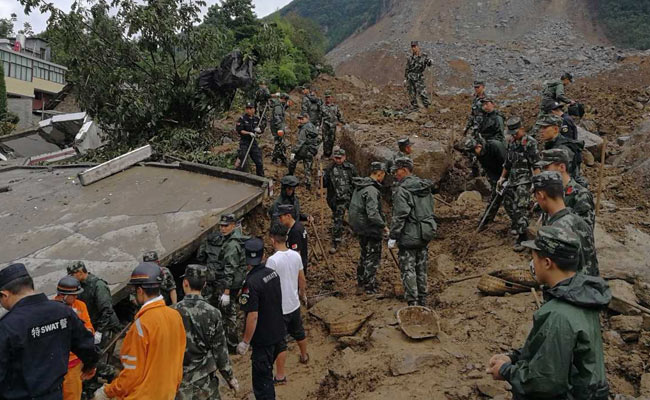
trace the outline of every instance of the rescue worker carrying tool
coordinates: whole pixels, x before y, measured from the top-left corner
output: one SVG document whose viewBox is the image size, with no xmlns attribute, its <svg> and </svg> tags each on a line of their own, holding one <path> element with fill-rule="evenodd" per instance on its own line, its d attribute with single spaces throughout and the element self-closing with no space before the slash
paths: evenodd
<svg viewBox="0 0 650 400">
<path fill-rule="evenodd" d="M 236 125 L 236 130 L 240 137 L 240 144 L 237 168 L 242 171 L 246 169 L 249 156 L 255 164 L 257 175 L 263 177 L 264 175 L 263 163 L 261 150 L 256 139 L 262 133 L 265 128 L 265 121 L 263 114 L 262 118 L 255 116 L 255 105 L 252 103 L 246 103 L 246 113 L 240 117 Z M 266 112 L 267 106 L 263 112 Z"/>
<path fill-rule="evenodd" d="M 93 335 L 87 329 L 71 307 L 48 299 L 45 295 L 34 291 L 34 283 L 24 264 L 14 263 L 0 270 L 0 304 L 7 312 L 0 320 L 0 398 L 26 400 L 63 400 L 62 383 L 67 372 L 70 352 L 75 354 L 83 361 L 82 378 L 89 378 L 95 374 L 94 368 L 99 358 L 99 353 L 94 343 Z"/>
<path fill-rule="evenodd" d="M 104 400 L 116 398 L 127 400 L 162 399 L 173 399 L 176 395 L 183 377 L 183 361 L 186 344 L 186 335 L 181 315 L 175 310 L 166 306 L 160 292 L 163 277 L 159 266 L 153 263 L 141 263 L 132 272 L 129 285 L 135 293 L 136 303 L 141 306 L 136 316 L 133 324 L 128 331 L 121 348 L 120 357 L 123 367 L 116 379 L 98 389 L 95 393 L 94 400 Z"/>
</svg>

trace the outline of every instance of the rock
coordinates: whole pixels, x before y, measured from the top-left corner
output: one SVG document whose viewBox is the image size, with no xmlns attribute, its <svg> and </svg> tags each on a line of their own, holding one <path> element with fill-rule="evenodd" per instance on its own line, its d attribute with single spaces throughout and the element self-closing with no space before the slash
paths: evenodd
<svg viewBox="0 0 650 400">
<path fill-rule="evenodd" d="M 433 128 L 435 126 L 433 122 L 431 121 L 429 121 L 424 124 L 425 129 L 426 128 Z"/>
<path fill-rule="evenodd" d="M 596 158 L 600 157 L 601 147 L 603 143 L 603 139 L 599 136 L 590 132 L 587 130 L 579 126 L 577 130 L 578 130 L 578 140 L 584 141 L 585 145 L 585 150 L 590 151 Z"/>
<path fill-rule="evenodd" d="M 329 368 L 329 372 L 336 377 L 341 379 L 345 379 L 350 378 L 354 376 L 365 367 L 365 364 L 356 359 L 359 358 L 352 349 L 348 347 L 341 352 L 341 357 L 337 362 L 333 362 Z"/>
<path fill-rule="evenodd" d="M 642 396 L 650 396 L 650 373 L 646 373 L 642 375 L 640 384 L 639 393 Z"/>
<path fill-rule="evenodd" d="M 623 340 L 618 332 L 613 330 L 603 331 L 603 341 L 611 345 L 621 347 L 625 345 L 625 341 Z"/>
<path fill-rule="evenodd" d="M 590 132 L 598 132 L 599 130 L 598 125 L 594 120 L 586 119 L 582 119 L 579 125 L 579 127 L 581 127 L 586 130 Z"/>
<path fill-rule="evenodd" d="M 627 342 L 637 341 L 642 327 L 643 319 L 641 316 L 632 316 L 618 315 L 610 318 L 610 328 L 615 330 L 619 332 L 623 340 Z"/>
<path fill-rule="evenodd" d="M 356 336 L 345 336 L 338 338 L 338 340 L 339 345 L 344 348 L 348 347 L 357 348 L 365 348 L 367 344 L 367 341 L 360 337 Z"/>
<path fill-rule="evenodd" d="M 462 193 L 461 193 L 455 201 L 456 205 L 464 209 L 473 209 L 478 207 L 482 209 L 483 205 L 482 194 L 477 191 L 467 191 Z"/>
<path fill-rule="evenodd" d="M 639 346 L 643 348 L 644 346 L 646 349 L 650 349 L 650 332 L 648 331 L 642 331 L 639 336 Z"/>
<path fill-rule="evenodd" d="M 634 286 L 634 292 L 639 300 L 640 303 L 646 307 L 650 307 L 650 283 L 641 279 L 636 279 Z"/>
<path fill-rule="evenodd" d="M 586 166 L 591 167 L 593 167 L 595 164 L 595 158 L 593 154 L 589 151 L 585 149 L 582 153 L 583 153 L 583 162 Z"/>
<path fill-rule="evenodd" d="M 609 283 L 610 288 L 613 298 L 609 305 L 610 309 L 622 314 L 638 314 L 638 310 L 616 299 L 617 298 L 623 299 L 635 304 L 637 304 L 638 300 L 635 294 L 633 285 L 623 280 L 611 280 Z"/>
<path fill-rule="evenodd" d="M 650 331 L 650 315 L 644 313 L 643 316 L 642 329 L 646 331 Z"/>
<path fill-rule="evenodd" d="M 467 182 L 466 187 L 466 191 L 476 191 L 480 192 L 482 196 L 487 197 L 491 196 L 491 187 L 489 181 L 486 177 L 477 177 Z"/>
<path fill-rule="evenodd" d="M 624 244 L 617 240 L 603 229 L 598 222 L 594 231 L 597 254 L 599 259 L 599 267 L 601 276 L 608 280 L 613 279 L 621 279 L 631 282 L 640 277 L 645 281 L 650 280 L 650 270 L 649 266 L 650 254 L 650 235 L 647 234 L 630 225 L 626 225 L 622 231 Z"/>
<path fill-rule="evenodd" d="M 477 382 L 476 385 L 477 390 L 482 394 L 490 398 L 494 398 L 501 395 L 504 395 L 506 392 L 502 385 L 494 382 Z"/>
<path fill-rule="evenodd" d="M 393 376 L 397 376 L 409 374 L 417 371 L 424 367 L 436 365 L 442 362 L 442 358 L 440 355 L 431 353 L 404 353 L 393 357 L 390 363 L 390 371 Z"/>
<path fill-rule="evenodd" d="M 619 136 L 616 140 L 618 145 L 622 146 L 630 140 L 631 136 Z"/>
</svg>

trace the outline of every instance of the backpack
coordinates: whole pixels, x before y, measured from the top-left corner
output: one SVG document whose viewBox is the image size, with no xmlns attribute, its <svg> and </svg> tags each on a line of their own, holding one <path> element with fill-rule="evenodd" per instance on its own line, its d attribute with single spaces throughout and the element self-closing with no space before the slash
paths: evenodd
<svg viewBox="0 0 650 400">
<path fill-rule="evenodd" d="M 585 112 L 584 105 L 581 103 L 576 103 L 574 104 L 569 106 L 568 109 L 568 114 L 571 116 L 576 116 L 580 118 L 584 116 Z"/>
</svg>

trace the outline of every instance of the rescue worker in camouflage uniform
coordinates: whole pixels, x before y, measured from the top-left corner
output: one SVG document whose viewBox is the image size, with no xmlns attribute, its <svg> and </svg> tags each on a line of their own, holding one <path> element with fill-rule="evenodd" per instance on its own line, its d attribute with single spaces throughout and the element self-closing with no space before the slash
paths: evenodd
<svg viewBox="0 0 650 400">
<path fill-rule="evenodd" d="M 370 168 L 370 177 L 357 177 L 353 178 L 354 191 L 350 202 L 349 213 L 350 224 L 354 233 L 358 238 L 360 246 L 360 257 L 357 269 L 357 287 L 359 292 L 364 290 L 368 294 L 375 294 L 377 289 L 376 274 L 381 262 L 382 244 L 382 238 L 389 233 L 386 223 L 386 218 L 382 209 L 381 195 L 382 183 L 386 175 L 386 168 L 384 164 L 379 162 L 372 162 Z"/>
<path fill-rule="evenodd" d="M 322 100 L 317 97 L 316 93 L 307 86 L 302 87 L 303 98 L 301 104 L 301 113 L 305 113 L 309 115 L 311 121 L 317 128 L 320 126 L 322 117 L 322 106 L 323 108 Z"/>
<path fill-rule="evenodd" d="M 491 140 L 486 141 L 480 138 L 478 139 L 468 136 L 465 141 L 464 148 L 467 152 L 474 154 L 485 172 L 491 185 L 491 196 L 484 214 L 485 218 L 485 222 L 480 230 L 486 229 L 488 224 L 492 222 L 496 216 L 503 200 L 503 196 L 499 195 L 499 190 L 497 187 L 497 183 L 501 176 L 506 158 L 506 150 L 503 141 Z M 495 198 L 497 198 L 494 204 Z"/>
<path fill-rule="evenodd" d="M 506 152 L 506 158 L 501 175 L 497 183 L 497 188 L 501 188 L 507 180 L 507 184 L 503 196 L 504 207 L 511 220 L 511 233 L 517 237 L 514 248 L 517 252 L 525 250 L 521 243 L 527 239 L 527 231 L 529 223 L 529 215 L 531 199 L 530 190 L 532 182 L 532 176 L 535 165 L 539 160 L 537 141 L 531 136 L 527 135 L 519 117 L 512 117 L 506 123 L 510 137 Z"/>
<path fill-rule="evenodd" d="M 504 130 L 504 119 L 502 114 L 496 109 L 496 105 L 493 99 L 487 98 L 482 99 L 482 109 L 484 114 L 482 119 L 474 136 L 478 138 L 479 134 L 484 140 L 497 140 L 503 142 L 505 141 Z"/>
<path fill-rule="evenodd" d="M 288 174 L 293 175 L 299 161 L 303 161 L 305 178 L 305 185 L 308 190 L 311 190 L 313 160 L 317 153 L 321 142 L 321 138 L 317 128 L 311 123 L 309 114 L 303 112 L 298 118 L 299 122 L 299 128 L 297 141 L 292 151 L 288 168 Z"/>
<path fill-rule="evenodd" d="M 563 228 L 572 231 L 580 238 L 581 244 L 581 256 L 578 268 L 578 272 L 594 276 L 599 276 L 598 263 L 594 241 L 593 231 L 589 225 L 582 219 L 565 206 L 564 199 L 564 187 L 560 173 L 553 171 L 545 171 L 538 174 L 533 177 L 533 182 L 535 198 L 540 207 L 548 216 L 544 222 L 544 226 L 551 226 Z"/>
<path fill-rule="evenodd" d="M 257 116 L 261 119 L 267 119 L 269 114 L 268 106 L 271 99 L 271 94 L 267 86 L 265 81 L 260 81 L 258 90 L 255 93 L 254 100 L 255 108 L 256 106 Z M 266 114 L 263 112 L 266 111 Z"/>
<path fill-rule="evenodd" d="M 409 56 L 405 70 L 405 82 L 409 96 L 411 107 L 416 110 L 419 108 L 418 100 L 420 100 L 425 108 L 429 107 L 431 103 L 426 87 L 424 75 L 426 68 L 433 65 L 432 59 L 427 55 L 422 53 L 418 41 L 411 41 L 411 55 Z"/>
<path fill-rule="evenodd" d="M 505 380 L 510 384 L 514 400 L 534 399 L 541 400 L 567 400 L 572 399 L 607 400 L 609 396 L 600 320 L 600 311 L 606 308 L 612 297 L 608 284 L 603 279 L 576 273 L 579 258 L 580 240 L 570 231 L 554 227 L 542 227 L 534 241 L 524 242 L 524 246 L 532 250 L 531 270 L 537 281 L 548 288 L 544 293 L 546 301 L 533 315 L 533 326 L 523 347 L 508 354 L 495 355 L 489 360 L 487 372 L 496 380 Z"/>
<path fill-rule="evenodd" d="M 573 119 L 569 114 L 564 112 L 563 105 L 559 103 L 554 101 L 547 106 L 547 112 L 559 117 L 562 118 L 562 125 L 560 131 L 562 135 L 569 139 L 578 140 L 578 134 L 577 127 Z"/>
<path fill-rule="evenodd" d="M 222 313 L 229 350 L 233 355 L 239 342 L 239 326 L 237 318 L 239 306 L 238 300 L 246 272 L 246 267 L 243 246 L 244 241 L 249 238 L 242 234 L 240 229 L 236 227 L 236 217 L 232 214 L 221 215 L 220 226 L 220 232 L 211 232 L 200 246 L 197 257 L 200 262 L 207 264 L 208 272 L 207 284 L 203 291 L 204 296 L 208 302 Z"/>
<path fill-rule="evenodd" d="M 201 290 L 206 286 L 207 268 L 201 265 L 188 265 L 183 276 L 183 290 L 185 295 L 183 299 L 173 307 L 179 312 L 182 318 L 186 333 L 186 345 L 183 363 L 183 378 L 175 400 L 201 400 L 220 399 L 219 386 L 219 380 L 216 374 L 217 369 L 228 384 L 236 393 L 239 389 L 239 384 L 233 373 L 226 340 L 221 313 L 201 296 Z"/>
<path fill-rule="evenodd" d="M 177 303 L 177 299 L 176 284 L 173 276 L 170 270 L 166 267 L 160 266 L 160 262 L 159 257 L 156 251 L 149 251 L 144 253 L 143 258 L 143 262 L 152 262 L 158 264 L 161 268 L 163 279 L 161 286 L 161 294 L 165 300 L 166 305 L 170 306 Z"/>
<path fill-rule="evenodd" d="M 325 91 L 325 103 L 322 108 L 322 132 L 323 142 L 323 154 L 325 158 L 331 157 L 336 138 L 337 123 L 345 124 L 344 120 L 338 105 L 334 104 L 332 95 L 330 91 Z"/>
<path fill-rule="evenodd" d="M 565 95 L 565 87 L 572 83 L 573 79 L 572 74 L 565 72 L 559 81 L 557 80 L 544 82 L 544 88 L 542 91 L 542 99 L 540 103 L 540 110 L 536 124 L 533 130 L 534 135 L 538 132 L 540 127 L 537 123 L 539 123 L 543 117 L 549 113 L 546 109 L 547 105 L 552 102 L 556 102 L 562 104 L 567 104 L 572 105 L 576 103 Z"/>
<path fill-rule="evenodd" d="M 392 216 L 392 221 L 389 235 L 388 248 L 392 249 L 397 245 L 399 249 L 398 255 L 402 280 L 405 291 L 405 298 L 409 306 L 416 305 L 425 306 L 427 297 L 428 244 L 434 237 L 437 229 L 437 225 L 434 218 L 434 202 L 431 190 L 433 183 L 412 174 L 413 168 L 413 161 L 407 158 L 401 158 L 396 160 L 394 168 L 394 174 L 399 183 L 393 199 Z"/>
<path fill-rule="evenodd" d="M 299 180 L 293 175 L 286 175 L 280 180 L 281 188 L 280 195 L 275 199 L 268 212 L 272 222 L 277 218 L 276 215 L 278 213 L 280 205 L 291 205 L 293 208 L 292 216 L 297 221 L 308 221 L 312 218 L 306 214 L 302 214 L 300 210 L 300 202 L 295 192 L 296 188 L 299 184 Z"/>
<path fill-rule="evenodd" d="M 240 143 L 238 155 L 238 160 L 236 165 L 240 171 L 246 171 L 248 161 L 252 160 L 256 168 L 256 174 L 264 178 L 263 156 L 257 140 L 265 128 L 265 122 L 255 115 L 255 107 L 253 103 L 247 103 L 245 107 L 245 113 L 238 120 L 236 124 L 236 131 L 240 136 Z"/>
<path fill-rule="evenodd" d="M 327 201 L 328 205 L 332 211 L 332 226 L 331 230 L 332 246 L 329 250 L 330 254 L 334 254 L 341 243 L 344 229 L 343 224 L 345 213 L 349 208 L 353 187 L 352 180 L 359 175 L 354 165 L 346 160 L 346 151 L 336 146 L 333 157 L 334 161 L 331 166 L 324 171 L 323 184 L 327 191 Z"/>
<path fill-rule="evenodd" d="M 590 191 L 579 184 L 568 174 L 569 156 L 565 149 L 552 149 L 550 150 L 545 150 L 541 152 L 541 160 L 536 164 L 542 169 L 546 171 L 555 171 L 561 174 L 564 187 L 564 199 L 566 207 L 570 208 L 573 212 L 587 222 L 593 231 L 595 227 L 595 208 L 593 195 Z"/>
<path fill-rule="evenodd" d="M 482 101 L 487 97 L 485 91 L 485 85 L 484 81 L 476 80 L 473 85 L 474 89 L 474 96 L 472 100 L 471 109 L 465 129 L 463 134 L 467 134 L 470 130 L 475 131 L 480 126 L 485 114 L 483 110 Z"/>
<path fill-rule="evenodd" d="M 270 128 L 274 141 L 274 148 L 272 154 L 272 162 L 276 164 L 281 163 L 287 165 L 286 146 L 284 143 L 284 138 L 286 127 L 285 116 L 286 110 L 290 107 L 291 102 L 288 94 L 284 93 L 272 99 L 270 105 Z"/>
<path fill-rule="evenodd" d="M 582 153 L 584 146 L 584 142 L 579 141 L 575 141 L 564 136 L 560 132 L 563 121 L 560 117 L 550 114 L 543 117 L 536 123 L 539 128 L 539 134 L 545 150 L 561 148 L 567 151 L 571 160 L 568 172 L 577 182 L 588 189 L 588 181 L 581 173 Z"/>
<path fill-rule="evenodd" d="M 407 136 L 406 138 L 402 138 L 397 141 L 398 147 L 398 151 L 394 153 L 392 157 L 387 166 L 389 171 L 394 165 L 395 161 L 399 158 L 411 158 L 412 150 L 412 146 L 413 144 Z"/>
</svg>

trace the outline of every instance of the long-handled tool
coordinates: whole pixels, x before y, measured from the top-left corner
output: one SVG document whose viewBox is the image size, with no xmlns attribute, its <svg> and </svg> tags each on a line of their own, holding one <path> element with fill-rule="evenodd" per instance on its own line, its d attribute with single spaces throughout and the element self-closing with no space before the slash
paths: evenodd
<svg viewBox="0 0 650 400">
<path fill-rule="evenodd" d="M 607 136 L 604 136 L 601 152 L 601 157 L 599 169 L 598 192 L 597 191 L 596 207 L 595 212 L 596 216 L 599 216 L 602 191 L 603 187 L 603 179 L 605 159 L 606 151 L 606 147 L 608 142 L 607 140 Z"/>
<path fill-rule="evenodd" d="M 531 288 L 531 292 L 533 295 L 538 308 L 538 309 L 541 308 L 542 304 L 538 296 L 537 292 L 535 288 Z"/>
<path fill-rule="evenodd" d="M 477 233 L 481 231 L 481 229 L 485 224 L 490 213 L 490 212 L 497 203 L 500 198 L 502 197 L 505 190 L 508 184 L 508 181 L 505 181 L 500 190 L 496 188 L 496 194 L 493 199 L 489 206 L 485 211 L 480 221 L 476 231 Z"/>
<path fill-rule="evenodd" d="M 243 171 L 246 165 L 246 162 L 250 152 L 253 144 L 256 139 L 252 137 L 251 143 L 250 143 L 244 158 L 240 167 Z M 267 110 L 268 108 L 268 103 L 267 103 L 261 116 L 256 127 L 254 128 L 258 128 L 261 122 L 264 118 Z"/>
<path fill-rule="evenodd" d="M 129 330 L 133 323 L 134 322 L 129 322 L 118 334 L 113 337 L 113 338 L 104 349 L 101 350 L 100 355 L 101 356 L 102 356 L 108 352 L 113 353 L 108 351 L 114 348 L 118 340 Z"/>
<path fill-rule="evenodd" d="M 315 235 L 317 240 L 317 242 L 325 259 L 327 269 L 333 276 L 334 272 L 332 269 L 332 265 L 329 258 L 327 251 L 326 253 L 325 251 L 313 221 L 310 221 L 310 224 Z"/>
</svg>

